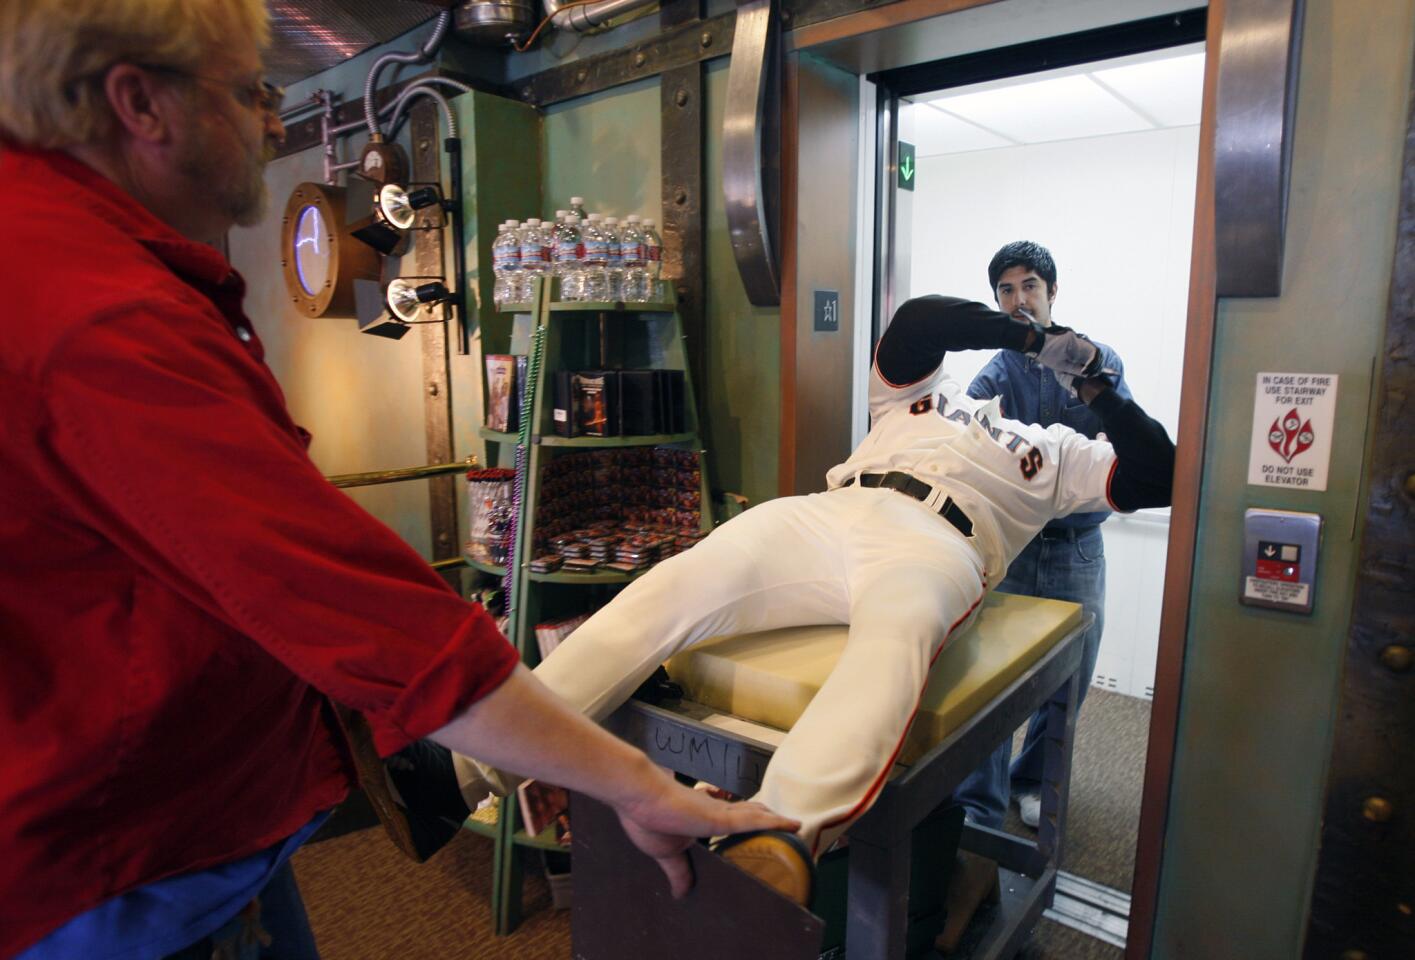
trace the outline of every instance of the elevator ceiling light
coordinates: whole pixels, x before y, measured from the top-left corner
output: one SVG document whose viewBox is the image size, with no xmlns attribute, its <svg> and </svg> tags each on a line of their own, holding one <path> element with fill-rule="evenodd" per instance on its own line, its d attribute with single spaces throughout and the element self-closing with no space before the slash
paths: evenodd
<svg viewBox="0 0 1415 960">
<path fill-rule="evenodd" d="M 395 278 L 388 286 L 386 300 L 389 311 L 398 319 L 405 322 L 414 322 L 423 305 L 447 301 L 451 295 L 445 284 L 440 281 L 418 283 L 414 282 L 415 278 Z"/>
</svg>

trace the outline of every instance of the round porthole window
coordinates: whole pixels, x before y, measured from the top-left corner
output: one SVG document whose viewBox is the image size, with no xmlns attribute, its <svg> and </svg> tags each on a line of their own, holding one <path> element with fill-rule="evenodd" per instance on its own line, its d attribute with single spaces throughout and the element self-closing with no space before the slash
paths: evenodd
<svg viewBox="0 0 1415 960">
<path fill-rule="evenodd" d="M 373 249 L 346 236 L 344 232 L 346 196 L 345 188 L 305 181 L 294 188 L 287 202 L 282 226 L 281 263 L 287 289 L 294 307 L 302 315 L 314 317 L 329 314 L 354 316 L 353 280 L 359 279 L 379 280 L 382 260 Z"/>
<path fill-rule="evenodd" d="M 309 296 L 320 294 L 329 278 L 331 265 L 328 233 L 319 206 L 311 204 L 304 207 L 297 216 L 293 248 L 296 272 L 300 285 Z"/>
</svg>

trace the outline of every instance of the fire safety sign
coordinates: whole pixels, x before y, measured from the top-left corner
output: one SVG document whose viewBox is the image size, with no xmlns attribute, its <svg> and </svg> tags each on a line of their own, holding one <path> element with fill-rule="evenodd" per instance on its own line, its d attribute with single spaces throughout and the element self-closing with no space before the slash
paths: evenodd
<svg viewBox="0 0 1415 960">
<path fill-rule="evenodd" d="M 1258 373 L 1256 387 L 1248 479 L 1250 485 L 1280 489 L 1326 491 L 1334 423 L 1338 378 L 1335 374 L 1279 373 Z"/>
</svg>

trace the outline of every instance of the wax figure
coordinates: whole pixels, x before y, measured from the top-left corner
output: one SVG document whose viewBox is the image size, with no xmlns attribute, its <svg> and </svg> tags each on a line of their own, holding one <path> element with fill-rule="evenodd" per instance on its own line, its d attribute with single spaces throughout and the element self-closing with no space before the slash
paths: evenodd
<svg viewBox="0 0 1415 960">
<path fill-rule="evenodd" d="M 485 611 L 458 598 L 403 541 L 326 482 L 305 451 L 311 437 L 292 421 L 242 304 L 243 282 L 213 245 L 230 226 L 258 221 L 264 197 L 262 170 L 282 136 L 278 91 L 262 80 L 260 52 L 268 20 L 260 0 L 27 0 L 0 4 L 0 202 L 11 225 L 0 244 L 0 408 L 0 632 L 5 660 L 0 672 L 0 957 L 195 957 L 269 938 L 273 957 L 316 956 L 287 860 L 355 783 L 351 752 L 331 705 L 363 712 L 384 755 L 423 736 L 600 796 L 616 808 L 636 844 L 659 860 L 680 896 L 691 882 L 683 852 L 692 836 L 791 825 L 757 807 L 740 811 L 688 789 L 551 696 L 522 666 Z"/>
<path fill-rule="evenodd" d="M 871 431 L 849 459 L 827 473 L 828 492 L 770 500 L 727 522 L 694 547 L 635 581 L 562 643 L 534 672 L 539 680 L 596 721 L 606 718 L 659 664 L 686 647 L 711 637 L 807 624 L 849 623 L 849 640 L 833 672 L 774 754 L 756 799 L 803 823 L 794 837 L 768 836 L 734 844 L 727 855 L 801 903 L 810 899 L 810 862 L 871 805 L 891 769 L 939 649 L 970 621 L 987 591 L 1004 577 L 1012 558 L 1053 518 L 1074 512 L 1168 504 L 1174 447 L 1162 427 L 1114 390 L 1094 345 L 1064 327 L 1024 323 L 976 303 L 945 297 L 922 297 L 901 305 L 878 347 L 870 388 Z M 997 402 L 970 398 L 941 368 L 946 350 L 1000 347 L 1022 350 L 1051 367 L 1100 415 L 1110 442 L 1092 440 L 1060 424 L 1045 428 L 1002 418 Z M 465 792 L 510 787 L 506 777 L 484 764 L 458 759 Z"/>
<path fill-rule="evenodd" d="M 1079 711 L 1093 677 L 1104 626 L 1105 600 L 1105 562 L 1101 524 L 1110 514 L 1109 510 L 1075 512 L 1048 522 L 1017 556 L 997 589 L 1007 593 L 1079 603 L 1094 620 L 1083 637 L 1083 656 L 1077 707 Z M 996 353 L 968 385 L 968 395 L 983 401 L 997 396 L 1006 417 L 1046 427 L 1059 423 L 1093 439 L 1104 430 L 1100 417 L 1064 386 L 1052 371 L 1019 351 L 1005 349 Z M 1016 799 L 1023 824 L 1038 827 L 1044 752 L 1045 711 L 1038 711 L 1029 721 L 1022 748 L 1014 760 L 1011 740 L 1006 741 L 954 793 L 970 822 L 996 829 L 1002 828 L 1010 798 Z M 1019 240 L 999 248 L 988 264 L 989 283 L 1000 310 L 1019 320 L 1050 326 L 1058 288 L 1056 261 L 1043 245 Z M 972 913 L 998 883 L 995 863 L 966 854 L 953 874 L 949 899 L 949 920 L 936 945 L 944 954 L 954 950 Z M 1125 399 L 1131 396 L 1120 357 L 1109 346 L 1094 340 L 1116 392 Z"/>
</svg>

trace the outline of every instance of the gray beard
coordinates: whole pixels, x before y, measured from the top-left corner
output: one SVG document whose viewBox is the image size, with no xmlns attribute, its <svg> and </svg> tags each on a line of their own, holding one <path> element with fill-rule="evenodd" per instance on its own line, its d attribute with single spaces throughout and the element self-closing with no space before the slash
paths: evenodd
<svg viewBox="0 0 1415 960">
<path fill-rule="evenodd" d="M 199 190 L 205 191 L 212 202 L 226 219 L 238 226 L 251 226 L 263 220 L 269 195 L 264 180 L 265 162 L 260 152 L 239 157 L 240 166 L 234 171 L 228 169 L 231 158 L 219 156 L 208 147 L 207 136 L 190 143 L 188 151 L 179 159 L 179 170 Z"/>
</svg>

